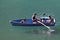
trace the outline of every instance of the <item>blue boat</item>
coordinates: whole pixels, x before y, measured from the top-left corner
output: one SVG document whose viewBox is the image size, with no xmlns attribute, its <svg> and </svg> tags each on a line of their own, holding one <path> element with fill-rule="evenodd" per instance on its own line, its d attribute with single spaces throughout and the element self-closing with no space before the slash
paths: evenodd
<svg viewBox="0 0 60 40">
<path fill-rule="evenodd" d="M 23 23 L 23 19 L 21 19 L 11 20 L 10 23 L 14 26 L 44 26 L 40 23 L 36 23 L 34 24 L 31 18 L 28 18 L 24 20 L 24 21 Z M 55 26 L 55 18 L 52 18 L 52 21 L 49 23 L 46 21 L 49 20 L 48 17 L 40 17 L 40 22 L 41 22 L 46 25 L 49 26 Z M 42 22 L 43 21 L 45 22 Z"/>
</svg>

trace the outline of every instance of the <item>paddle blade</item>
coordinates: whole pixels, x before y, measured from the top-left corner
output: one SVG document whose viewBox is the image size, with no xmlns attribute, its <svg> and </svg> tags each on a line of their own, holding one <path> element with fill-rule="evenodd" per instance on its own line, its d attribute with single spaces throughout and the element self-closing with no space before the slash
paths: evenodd
<svg viewBox="0 0 60 40">
<path fill-rule="evenodd" d="M 49 32 L 52 32 L 56 30 L 50 29 Z"/>
</svg>

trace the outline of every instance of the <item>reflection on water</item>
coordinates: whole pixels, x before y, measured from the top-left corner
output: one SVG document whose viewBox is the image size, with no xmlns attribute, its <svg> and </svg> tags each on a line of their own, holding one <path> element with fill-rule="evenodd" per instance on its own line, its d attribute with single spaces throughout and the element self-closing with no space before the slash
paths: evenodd
<svg viewBox="0 0 60 40">
<path fill-rule="evenodd" d="M 19 37 L 21 37 L 22 36 L 23 38 L 26 38 L 24 40 L 26 40 L 28 38 L 32 40 L 38 39 L 37 40 L 57 40 L 60 34 L 60 29 L 56 28 L 55 31 L 52 32 L 49 32 L 49 30 L 48 29 L 43 29 L 40 27 L 37 28 L 37 27 L 11 27 L 9 28 L 9 32 L 10 34 L 13 35 L 14 38 L 15 36 L 18 37 L 18 36 L 15 35 L 19 35 Z M 14 34 L 14 35 L 13 34 Z M 20 38 L 21 39 L 21 38 Z"/>
<path fill-rule="evenodd" d="M 60 29 L 55 29 L 55 31 L 51 32 L 48 30 L 43 30 L 37 29 L 33 29 L 31 30 L 25 31 L 25 33 L 29 33 L 36 34 L 45 34 L 49 35 L 54 34 L 60 34 Z"/>
<path fill-rule="evenodd" d="M 59 28 L 55 29 L 56 30 L 52 33 L 55 34 L 60 34 L 60 29 Z"/>
<path fill-rule="evenodd" d="M 27 33 L 38 34 L 46 34 L 51 35 L 52 32 L 48 31 L 50 30 L 45 30 L 33 29 L 34 30 L 29 30 L 25 32 Z"/>
<path fill-rule="evenodd" d="M 10 31 L 18 30 L 17 31 L 19 30 L 25 33 L 32 34 L 45 34 L 49 35 L 56 34 L 54 35 L 60 34 L 60 29 L 58 28 L 55 29 L 55 31 L 51 32 L 47 29 L 44 29 L 40 28 L 42 29 L 36 28 L 32 27 L 34 28 L 30 27 L 10 27 L 9 30 Z"/>
</svg>

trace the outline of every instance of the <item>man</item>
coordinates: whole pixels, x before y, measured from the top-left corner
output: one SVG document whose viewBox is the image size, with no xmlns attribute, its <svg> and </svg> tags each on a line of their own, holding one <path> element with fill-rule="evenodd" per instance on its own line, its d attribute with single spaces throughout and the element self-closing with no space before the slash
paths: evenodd
<svg viewBox="0 0 60 40">
<path fill-rule="evenodd" d="M 36 19 L 37 14 L 35 12 L 32 16 L 32 21 L 35 22 L 37 21 L 37 17 Z"/>
<path fill-rule="evenodd" d="M 37 14 L 35 12 L 32 16 L 32 20 L 35 25 L 38 21 L 39 21 L 41 20 L 37 18 Z"/>
</svg>

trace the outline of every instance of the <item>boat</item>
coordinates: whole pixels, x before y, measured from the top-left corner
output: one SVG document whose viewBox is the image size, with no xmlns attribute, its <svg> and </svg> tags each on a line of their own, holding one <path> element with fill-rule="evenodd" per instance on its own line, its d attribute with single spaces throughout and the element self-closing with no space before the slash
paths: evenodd
<svg viewBox="0 0 60 40">
<path fill-rule="evenodd" d="M 22 20 L 24 19 L 22 18 L 23 19 L 18 19 L 12 20 L 10 21 L 11 25 L 16 26 L 44 26 L 40 23 L 36 23 L 34 24 L 31 18 L 26 18 L 24 22 Z M 41 22 L 46 25 L 49 26 L 55 26 L 55 22 L 56 24 L 55 19 L 56 18 L 52 18 L 52 21 L 49 23 L 46 22 L 48 19 L 49 21 L 48 17 L 40 17 L 40 22 Z M 44 22 L 42 22 L 43 20 Z"/>
</svg>

